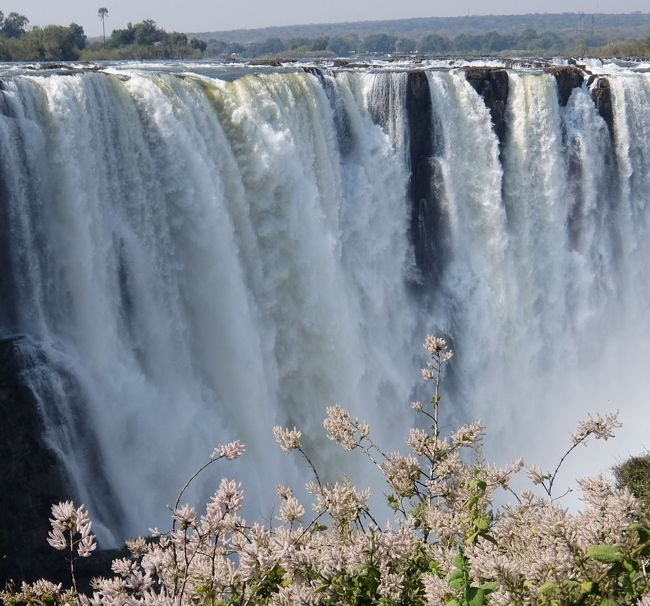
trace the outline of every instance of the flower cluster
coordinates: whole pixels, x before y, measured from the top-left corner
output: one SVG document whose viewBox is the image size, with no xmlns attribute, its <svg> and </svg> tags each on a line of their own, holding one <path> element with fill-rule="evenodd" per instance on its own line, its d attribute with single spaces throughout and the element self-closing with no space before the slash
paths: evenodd
<svg viewBox="0 0 650 606">
<path fill-rule="evenodd" d="M 302 434 L 296 427 L 290 430 L 283 428 L 280 426 L 275 426 L 273 429 L 273 433 L 276 440 L 284 452 L 288 452 L 294 449 L 301 449 L 300 439 Z"/>
<path fill-rule="evenodd" d="M 76 508 L 71 501 L 65 501 L 52 506 L 51 530 L 48 535 L 47 541 L 54 548 L 58 550 L 70 549 L 75 554 L 81 557 L 88 557 L 96 547 L 95 537 L 91 530 L 92 523 L 83 505 Z"/>
<path fill-rule="evenodd" d="M 347 450 L 351 450 L 359 446 L 361 440 L 367 437 L 369 433 L 369 426 L 357 419 L 352 419 L 348 411 L 339 405 L 335 405 L 326 408 L 327 418 L 323 421 L 323 425 L 327 433 L 328 438 L 340 444 Z"/>
<path fill-rule="evenodd" d="M 582 443 L 588 436 L 592 435 L 597 439 L 601 439 L 606 440 L 614 437 L 614 430 L 621 426 L 616 413 L 592 416 L 580 422 L 575 432 L 571 434 L 571 438 L 574 444 Z"/>
</svg>

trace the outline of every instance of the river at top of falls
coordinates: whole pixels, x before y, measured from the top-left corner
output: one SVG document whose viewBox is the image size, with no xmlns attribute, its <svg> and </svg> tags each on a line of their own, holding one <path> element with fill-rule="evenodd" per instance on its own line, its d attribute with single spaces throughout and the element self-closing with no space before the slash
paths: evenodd
<svg viewBox="0 0 650 606">
<path fill-rule="evenodd" d="M 310 475 L 302 461 L 283 455 L 271 436 L 274 423 L 301 428 L 305 445 L 329 481 L 346 474 L 381 496 L 382 486 L 359 456 L 341 454 L 322 434 L 324 407 L 338 402 L 369 422 L 378 443 L 397 450 L 412 420 L 408 400 L 427 396 L 418 379 L 425 333 L 446 334 L 455 350 L 442 407 L 447 426 L 479 418 L 487 425 L 486 454 L 502 463 L 519 455 L 545 468 L 554 463 L 576 422 L 588 412 L 620 410 L 624 428 L 614 449 L 597 446 L 568 469 L 567 477 L 600 471 L 645 447 L 650 281 L 648 202 L 650 195 L 650 77 L 619 66 L 596 66 L 611 82 L 614 122 L 611 136 L 584 83 L 560 106 L 554 77 L 535 69 L 509 70 L 505 139 L 498 142 L 487 106 L 459 69 L 427 69 L 433 139 L 431 200 L 440 218 L 435 285 L 416 264 L 410 235 L 408 76 L 405 66 L 310 70 L 203 64 L 126 64 L 61 74 L 4 65 L 0 95 L 0 257 L 7 260 L 0 333 L 22 332 L 49 363 L 34 365 L 28 376 L 46 420 L 46 439 L 62 460 L 78 496 L 99 519 L 105 542 L 167 524 L 168 511 L 184 481 L 207 459 L 217 443 L 240 439 L 248 450 L 241 460 L 207 474 L 190 499 L 206 499 L 223 475 L 243 481 L 250 516 L 266 520 L 272 513 L 271 496 L 277 483 L 301 485 Z"/>
</svg>

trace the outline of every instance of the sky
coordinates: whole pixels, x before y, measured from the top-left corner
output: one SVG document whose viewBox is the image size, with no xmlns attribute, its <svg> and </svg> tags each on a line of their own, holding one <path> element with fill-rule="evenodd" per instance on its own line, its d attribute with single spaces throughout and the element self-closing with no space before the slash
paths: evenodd
<svg viewBox="0 0 650 606">
<path fill-rule="evenodd" d="M 469 14 L 503 14 L 585 12 L 619 13 L 650 10 L 647 0 L 603 0 L 593 3 L 582 0 L 492 0 L 488 3 L 477 0 L 458 0 L 454 2 L 433 3 L 429 0 L 390 0 L 322 0 L 315 2 L 292 0 L 187 0 L 176 2 L 156 0 L 97 0 L 93 3 L 88 0 L 5 0 L 0 6 L 5 15 L 13 11 L 29 17 L 30 25 L 67 24 L 74 22 L 81 24 L 89 37 L 101 35 L 101 22 L 96 14 L 102 6 L 109 10 L 106 26 L 107 36 L 113 28 L 124 28 L 128 22 L 136 22 L 150 18 L 167 31 L 199 32 L 298 24 L 425 17 L 463 16 Z"/>
</svg>

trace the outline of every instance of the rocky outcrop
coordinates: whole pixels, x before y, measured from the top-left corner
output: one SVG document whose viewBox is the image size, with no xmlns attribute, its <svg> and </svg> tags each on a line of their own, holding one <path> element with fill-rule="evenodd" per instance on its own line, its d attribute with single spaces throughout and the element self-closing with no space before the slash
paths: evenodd
<svg viewBox="0 0 650 606">
<path fill-rule="evenodd" d="M 0 521 L 0 584 L 10 578 L 23 580 L 45 575 L 60 579 L 65 573 L 66 560 L 58 553 L 54 553 L 46 541 L 49 525 L 48 517 L 52 503 L 71 498 L 63 470 L 56 457 L 43 440 L 43 426 L 35 396 L 21 379 L 22 361 L 19 352 L 21 337 L 0 338 L 0 459 Z"/>
<path fill-rule="evenodd" d="M 433 119 L 430 89 L 426 73 L 421 70 L 409 71 L 406 99 L 409 135 L 409 151 L 411 170 L 409 185 L 409 194 L 411 202 L 411 233 L 415 254 L 416 263 L 421 273 L 430 276 L 436 266 L 434 245 L 435 247 L 437 227 L 440 219 L 435 198 L 435 176 Z"/>
<path fill-rule="evenodd" d="M 546 68 L 545 72 L 551 74 L 555 77 L 557 83 L 558 99 L 561 106 L 565 107 L 569 99 L 574 88 L 580 88 L 584 82 L 585 76 L 584 72 L 575 66 L 571 65 L 566 66 L 551 66 Z"/>
<path fill-rule="evenodd" d="M 506 125 L 505 118 L 509 93 L 509 80 L 507 71 L 501 68 L 479 67 L 469 67 L 465 69 L 466 79 L 482 97 L 490 112 L 494 129 L 501 146 L 503 146 L 506 132 Z"/>
<path fill-rule="evenodd" d="M 592 76 L 588 83 L 591 88 L 591 96 L 602 118 L 604 119 L 608 126 L 610 134 L 613 138 L 614 132 L 614 120 L 612 100 L 611 87 L 609 80 L 604 77 L 598 77 L 595 86 L 591 86 L 596 77 Z"/>
<path fill-rule="evenodd" d="M 47 544 L 47 535 L 50 529 L 49 519 L 52 503 L 75 499 L 62 465 L 44 440 L 44 426 L 37 398 L 22 378 L 29 369 L 29 359 L 46 362 L 45 357 L 38 352 L 32 357 L 23 355 L 20 348 L 31 347 L 22 336 L 0 338 L 0 500 L 0 590 L 11 579 L 19 586 L 21 581 L 31 581 L 43 577 L 70 586 L 69 564 L 63 552 L 56 551 Z M 88 558 L 78 559 L 75 564 L 77 581 L 81 589 L 87 588 L 91 577 L 110 574 L 110 561 L 119 554 L 114 550 L 99 550 Z"/>
</svg>

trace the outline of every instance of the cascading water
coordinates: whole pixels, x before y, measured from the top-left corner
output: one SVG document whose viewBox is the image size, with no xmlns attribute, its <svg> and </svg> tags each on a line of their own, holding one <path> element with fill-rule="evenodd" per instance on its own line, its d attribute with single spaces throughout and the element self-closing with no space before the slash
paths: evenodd
<svg viewBox="0 0 650 606">
<path fill-rule="evenodd" d="M 88 487 L 83 499 L 97 512 L 94 475 L 105 475 L 118 503 L 119 536 L 143 530 L 143 523 L 164 525 L 166 508 L 191 472 L 206 459 L 217 442 L 238 438 L 247 444 L 249 464 L 243 473 L 255 515 L 269 515 L 268 500 L 276 483 L 297 478 L 291 462 L 274 445 L 270 427 L 276 422 L 301 425 L 311 449 L 326 450 L 319 426 L 325 405 L 340 401 L 360 415 L 365 406 L 378 407 L 371 417 L 383 418 L 391 402 L 406 402 L 413 378 L 412 349 L 414 315 L 406 293 L 406 274 L 411 264 L 407 238 L 406 171 L 381 129 L 372 122 L 367 108 L 372 87 L 366 74 L 350 74 L 336 80 L 331 91 L 349 129 L 344 162 L 338 149 L 333 107 L 316 77 L 305 74 L 250 75 L 228 83 L 199 77 L 133 73 L 127 78 L 93 74 L 12 79 L 5 84 L 1 139 L 16 315 L 14 330 L 28 333 L 52 361 L 61 361 L 76 382 L 83 407 L 76 409 L 96 442 L 100 469 L 77 463 L 86 456 L 78 444 L 54 444 L 76 484 Z M 69 395 L 50 390 L 48 405 L 66 408 Z M 326 468 L 335 466 L 331 457 L 319 457 Z M 403 416 L 395 409 L 392 427 Z"/>
<path fill-rule="evenodd" d="M 406 407 L 416 385 L 424 333 L 443 331 L 458 352 L 449 376 L 446 413 L 449 423 L 480 417 L 489 427 L 488 453 L 501 460 L 532 452 L 532 462 L 544 464 L 557 453 L 555 443 L 587 410 L 620 409 L 625 427 L 619 454 L 643 449 L 643 398 L 647 392 L 649 267 L 647 204 L 650 193 L 650 77 L 639 72 L 610 73 L 614 120 L 612 134 L 585 86 L 574 89 L 565 107 L 559 103 L 554 76 L 529 70 L 510 71 L 505 136 L 498 141 L 487 105 L 459 69 L 426 71 L 431 114 L 429 199 L 408 200 L 415 120 L 407 114 L 410 78 L 406 71 L 346 70 L 252 74 L 190 65 L 185 71 L 134 66 L 100 73 L 6 74 L 0 96 L 0 257 L 4 264 L 0 335 L 26 333 L 25 354 L 43 358 L 27 378 L 37 395 L 47 425 L 46 438 L 64 464 L 79 495 L 103 525 L 104 542 L 166 524 L 167 510 L 183 483 L 219 442 L 242 439 L 248 451 L 243 461 L 218 472 L 242 478 L 253 516 L 271 515 L 270 496 L 276 483 L 300 483 L 308 471 L 278 450 L 271 435 L 272 424 L 298 425 L 313 456 L 333 479 L 342 472 L 341 459 L 319 430 L 325 405 L 339 402 L 370 422 L 380 442 L 396 449 L 411 419 Z M 436 212 L 435 241 L 428 243 L 437 271 L 416 265 L 411 206 L 420 202 Z M 590 465 L 581 460 L 573 475 L 612 465 L 611 454 Z M 208 476 L 192 498 L 205 498 L 216 480 Z M 360 459 L 353 461 L 352 477 L 368 485 Z"/>
</svg>

